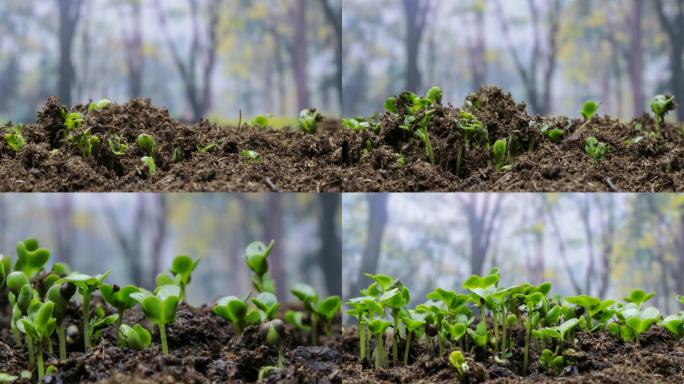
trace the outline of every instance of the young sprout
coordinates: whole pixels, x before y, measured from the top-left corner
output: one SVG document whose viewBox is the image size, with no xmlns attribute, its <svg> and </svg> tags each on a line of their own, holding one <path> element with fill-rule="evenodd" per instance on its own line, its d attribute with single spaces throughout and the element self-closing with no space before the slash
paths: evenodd
<svg viewBox="0 0 684 384">
<path fill-rule="evenodd" d="M 121 287 L 115 284 L 111 285 L 107 284 L 102 284 L 100 290 L 103 300 L 116 309 L 119 316 L 116 323 L 117 333 L 117 338 L 119 346 L 123 346 L 125 342 L 124 337 L 120 330 L 123 323 L 124 315 L 126 311 L 134 307 L 137 303 L 131 296 L 132 293 L 141 292 L 139 288 L 132 285 L 128 285 Z"/>
<path fill-rule="evenodd" d="M 600 104 L 599 104 L 594 101 L 591 100 L 584 102 L 580 111 L 581 115 L 582 115 L 586 122 L 590 121 L 595 115 L 598 111 Z"/>
<path fill-rule="evenodd" d="M 602 161 L 604 158 L 608 148 L 607 144 L 599 141 L 599 140 L 592 136 L 591 136 L 586 139 L 585 151 L 588 155 L 596 161 Z"/>
<path fill-rule="evenodd" d="M 463 381 L 468 371 L 468 365 L 463 354 L 460 350 L 455 350 L 450 353 L 449 357 L 449 361 L 452 367 L 456 368 L 456 373 L 459 381 Z"/>
<path fill-rule="evenodd" d="M 403 360 L 405 366 L 408 364 L 408 360 L 410 347 L 412 338 L 415 333 L 424 328 L 425 324 L 425 319 L 426 315 L 423 313 L 419 313 L 414 310 L 408 310 L 403 316 L 401 320 L 405 327 L 407 332 L 406 341 Z"/>
<path fill-rule="evenodd" d="M 101 142 L 99 136 L 90 134 L 90 127 L 82 133 L 78 139 L 78 146 L 83 158 L 89 157 L 92 153 L 93 149 L 99 146 Z"/>
<path fill-rule="evenodd" d="M 59 343 L 59 351 L 60 361 L 62 362 L 66 361 L 66 336 L 64 324 L 65 317 L 68 303 L 74 295 L 76 291 L 76 285 L 66 282 L 65 283 L 52 285 L 48 291 L 46 296 L 48 300 L 54 303 L 53 315 L 56 320 L 58 341 Z"/>
<path fill-rule="evenodd" d="M 243 298 L 239 298 L 235 296 L 227 296 L 218 300 L 216 305 L 213 308 L 213 312 L 231 323 L 235 329 L 237 333 L 241 333 L 244 328 L 250 325 L 255 325 L 261 322 L 261 317 L 258 311 L 247 306 L 247 296 Z"/>
<path fill-rule="evenodd" d="M 84 345 L 86 350 L 90 349 L 93 336 L 93 332 L 89 318 L 90 306 L 90 301 L 93 293 L 101 287 L 104 281 L 111 271 L 108 271 L 104 274 L 99 274 L 95 276 L 91 276 L 75 272 L 62 279 L 57 282 L 58 284 L 67 283 L 71 283 L 76 286 L 79 293 L 83 299 L 83 327 Z"/>
<path fill-rule="evenodd" d="M 397 113 L 397 103 L 396 98 L 392 97 L 390 97 L 386 99 L 384 106 L 385 110 L 391 113 Z"/>
<path fill-rule="evenodd" d="M 21 345 L 22 343 L 20 333 L 16 323 L 26 312 L 33 296 L 33 291 L 29 282 L 29 279 L 24 272 L 19 271 L 15 271 L 8 274 L 6 280 L 6 284 L 9 291 L 8 297 L 12 310 L 11 330 L 15 339 L 15 345 Z"/>
<path fill-rule="evenodd" d="M 435 159 L 432 145 L 430 139 L 428 131 L 428 127 L 431 117 L 431 112 L 427 111 L 415 133 L 418 138 L 420 138 L 424 145 L 425 149 L 426 155 L 432 164 L 435 164 Z"/>
<path fill-rule="evenodd" d="M 258 115 L 253 118 L 252 123 L 254 125 L 261 128 L 265 128 L 268 127 L 269 122 L 272 117 L 272 115 Z"/>
<path fill-rule="evenodd" d="M 262 338 L 266 343 L 268 345 L 272 346 L 276 346 L 278 351 L 278 367 L 283 367 L 284 364 L 283 345 L 285 334 L 285 328 L 283 322 L 279 319 L 274 319 L 269 321 L 262 324 L 259 330 Z"/>
<path fill-rule="evenodd" d="M 550 349 L 544 349 L 540 357 L 540 362 L 541 366 L 547 370 L 554 372 L 556 375 L 560 374 L 565 366 L 565 360 L 563 356 L 556 353 L 554 354 Z"/>
<path fill-rule="evenodd" d="M 200 153 L 208 153 L 214 151 L 218 146 L 218 144 L 216 143 L 210 143 L 209 145 L 203 146 L 198 145 L 197 147 L 197 151 Z"/>
<path fill-rule="evenodd" d="M 425 98 L 432 104 L 440 104 L 442 99 L 442 91 L 439 87 L 434 87 L 430 88 L 427 92 Z"/>
<path fill-rule="evenodd" d="M 174 258 L 170 270 L 174 277 L 178 278 L 178 282 L 181 290 L 181 300 L 186 301 L 186 288 L 191 281 L 191 275 L 201 260 L 201 258 L 193 259 L 192 257 L 185 255 L 179 255 Z"/>
<path fill-rule="evenodd" d="M 88 106 L 88 113 L 92 112 L 96 110 L 101 110 L 105 108 L 111 104 L 110 100 L 105 98 L 100 100 L 96 102 L 91 102 Z"/>
<path fill-rule="evenodd" d="M 496 166 L 496 171 L 500 172 L 504 169 L 506 162 L 506 155 L 507 139 L 501 139 L 496 141 L 492 148 L 494 161 Z"/>
<path fill-rule="evenodd" d="M 62 116 L 64 120 L 64 125 L 68 132 L 72 132 L 76 129 L 81 127 L 84 121 L 83 117 L 80 113 L 76 112 L 69 112 L 66 110 L 62 110 Z"/>
<path fill-rule="evenodd" d="M 316 133 L 317 127 L 317 123 L 323 119 L 323 115 L 319 111 L 315 109 L 305 109 L 300 112 L 299 117 L 299 127 L 306 133 L 311 134 Z"/>
<path fill-rule="evenodd" d="M 379 369 L 386 366 L 386 351 L 384 345 L 384 339 L 387 328 L 391 326 L 391 322 L 383 318 L 376 317 L 368 322 L 368 328 L 370 332 L 375 338 L 375 369 Z"/>
<path fill-rule="evenodd" d="M 177 163 L 185 159 L 185 154 L 183 150 L 181 148 L 177 147 L 173 150 L 171 162 L 173 163 Z"/>
<path fill-rule="evenodd" d="M 156 151 L 157 144 L 152 136 L 148 134 L 141 134 L 137 137 L 136 141 L 138 145 L 145 154 L 150 157 L 153 157 Z"/>
<path fill-rule="evenodd" d="M 678 339 L 684 337 L 684 316 L 680 315 L 672 315 L 668 316 L 662 320 L 661 324 L 665 328 L 674 336 Z"/>
<path fill-rule="evenodd" d="M 475 330 L 468 328 L 467 331 L 471 337 L 476 346 L 483 348 L 486 346 L 489 338 L 486 325 L 484 322 L 479 322 L 475 329 Z"/>
<path fill-rule="evenodd" d="M 24 138 L 21 133 L 21 129 L 23 129 L 23 125 L 19 124 L 11 127 L 3 136 L 6 142 L 14 152 L 18 152 L 26 143 Z"/>
<path fill-rule="evenodd" d="M 530 338 L 532 328 L 539 322 L 540 314 L 537 310 L 543 305 L 546 298 L 541 292 L 534 292 L 524 298 L 526 310 L 525 331 L 524 362 L 523 360 L 524 373 L 527 375 L 529 358 Z"/>
<path fill-rule="evenodd" d="M 114 135 L 109 138 L 108 141 L 109 146 L 110 150 L 113 154 L 117 156 L 124 156 L 128 148 L 127 144 L 122 143 L 121 138 L 118 136 Z"/>
<path fill-rule="evenodd" d="M 250 163 L 258 163 L 261 161 L 261 157 L 259 153 L 255 151 L 245 149 L 240 153 L 240 157 Z"/>
<path fill-rule="evenodd" d="M 155 296 L 150 291 L 141 290 L 140 292 L 132 293 L 130 296 L 139 303 L 147 319 L 158 326 L 160 333 L 160 337 L 162 346 L 162 350 L 165 355 L 169 354 L 166 336 L 166 325 L 175 323 L 176 319 L 176 312 L 181 293 L 180 289 L 177 285 L 167 284 L 157 288 Z"/>
<path fill-rule="evenodd" d="M 156 165 L 153 157 L 149 156 L 145 156 L 141 158 L 142 163 L 147 166 L 148 170 L 150 176 L 154 176 L 156 173 Z"/>
<path fill-rule="evenodd" d="M 21 271 L 30 279 L 43 269 L 50 257 L 50 251 L 44 248 L 40 248 L 38 240 L 30 238 L 23 241 L 18 242 L 16 247 L 17 257 L 18 257 L 13 269 L 16 271 Z"/>
<path fill-rule="evenodd" d="M 377 126 L 373 126 L 370 122 L 360 118 L 352 118 L 350 119 L 342 119 L 342 123 L 345 128 L 358 132 L 363 131 L 368 129 L 372 129 L 375 131 Z"/>
<path fill-rule="evenodd" d="M 560 129 L 556 128 L 549 122 L 545 122 L 541 123 L 537 122 L 530 122 L 530 127 L 538 125 L 540 126 L 539 131 L 544 135 L 551 141 L 555 143 L 558 143 L 562 141 L 565 135 L 564 131 Z"/>
<path fill-rule="evenodd" d="M 135 350 L 142 350 L 147 348 L 151 343 L 151 334 L 143 327 L 139 324 L 137 324 L 132 327 L 125 324 L 121 324 L 117 333 L 118 337 L 126 347 Z"/>
<path fill-rule="evenodd" d="M 650 329 L 651 325 L 659 320 L 660 314 L 657 308 L 651 307 L 642 310 L 634 303 L 629 303 L 620 315 L 624 318 L 625 325 L 620 328 L 620 333 L 624 340 L 630 340 L 634 339 L 637 344 L 640 344 L 640 335 Z"/>
<path fill-rule="evenodd" d="M 676 103 L 674 101 L 674 96 L 666 95 L 656 95 L 652 100 L 650 106 L 655 115 L 656 133 L 660 133 L 660 127 L 665 124 L 665 117 L 670 111 L 674 111 L 676 107 Z"/>
<path fill-rule="evenodd" d="M 41 381 L 45 373 L 44 369 L 43 352 L 43 345 L 50 342 L 50 338 L 56 327 L 56 320 L 53 316 L 54 304 L 50 301 L 43 303 L 35 299 L 28 310 L 28 315 L 21 318 L 18 324 L 19 330 L 26 335 L 30 339 L 37 351 L 38 380 Z"/>
<path fill-rule="evenodd" d="M 274 245 L 274 241 L 272 240 L 267 247 L 261 242 L 252 242 L 246 247 L 244 258 L 247 265 L 253 273 L 252 278 L 252 283 L 257 292 L 270 292 L 275 294 L 275 284 L 271 277 L 268 274 L 268 261 L 267 259 Z"/>
<path fill-rule="evenodd" d="M 260 292 L 256 297 L 252 298 L 252 302 L 256 307 L 262 311 L 266 319 L 273 320 L 275 317 L 280 304 L 279 304 L 277 299 L 275 295 L 269 292 Z"/>
<path fill-rule="evenodd" d="M 287 310 L 284 315 L 284 318 L 286 322 L 294 326 L 297 330 L 305 332 L 311 332 L 311 327 L 305 323 L 305 313 L 301 311 L 297 311 Z"/>
<path fill-rule="evenodd" d="M 312 345 L 318 345 L 318 324 L 322 320 L 326 334 L 330 335 L 333 318 L 340 308 L 342 299 L 338 296 L 332 296 L 319 300 L 318 294 L 314 288 L 306 284 L 300 283 L 294 286 L 291 290 L 292 294 L 298 298 L 304 305 L 305 310 L 311 315 Z"/>
<path fill-rule="evenodd" d="M 635 289 L 631 291 L 629 296 L 624 298 L 623 300 L 628 303 L 634 303 L 638 309 L 641 309 L 644 303 L 648 301 L 656 295 L 656 292 L 648 293 L 640 289 Z"/>
</svg>

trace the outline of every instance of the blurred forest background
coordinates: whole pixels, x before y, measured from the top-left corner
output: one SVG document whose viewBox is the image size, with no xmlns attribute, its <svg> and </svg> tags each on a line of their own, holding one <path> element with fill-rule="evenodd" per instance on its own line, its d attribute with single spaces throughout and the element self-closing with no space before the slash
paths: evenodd
<svg viewBox="0 0 684 384">
<path fill-rule="evenodd" d="M 566 295 L 586 294 L 607 298 L 623 298 L 635 287 L 658 292 L 653 303 L 668 314 L 680 309 L 674 298 L 676 294 L 684 294 L 684 194 L 537 194 L 344 194 L 342 203 L 343 273 L 343 291 L 346 298 L 356 295 L 371 282 L 361 272 L 389 274 L 399 279 L 411 289 L 414 303 L 425 301 L 425 294 L 437 287 L 461 291 L 462 283 L 470 274 L 485 274 L 495 265 L 501 269 L 502 284 L 510 285 L 526 281 L 537 284 L 543 281 L 553 282 L 554 292 Z"/>
<path fill-rule="evenodd" d="M 173 115 L 189 121 L 209 116 L 221 120 L 236 121 L 240 110 L 245 117 L 260 114 L 293 117 L 303 108 L 316 107 L 329 114 L 338 115 L 341 109 L 341 0 L 24 0 L 2 0 L 0 7 L 0 121 L 26 122 L 34 120 L 35 112 L 49 96 L 58 95 L 63 104 L 75 104 L 106 98 L 119 102 L 138 97 L 151 98 L 154 104 L 167 107 Z"/>
<path fill-rule="evenodd" d="M 154 279 L 159 272 L 167 270 L 176 255 L 184 254 L 202 258 L 188 289 L 189 301 L 194 304 L 208 303 L 224 295 L 242 296 L 251 289 L 251 273 L 243 261 L 244 249 L 252 241 L 277 241 L 269 258 L 271 276 L 276 280 L 280 300 L 294 300 L 288 289 L 297 282 L 307 282 L 326 294 L 341 294 L 340 198 L 338 194 L 158 194 L 0 194 L 0 252 L 16 258 L 15 247 L 17 242 L 29 237 L 35 237 L 52 252 L 52 261 L 65 261 L 75 270 L 90 274 L 102 273 L 111 268 L 112 273 L 108 280 L 121 284 L 132 283 L 149 289 L 154 287 Z"/>
<path fill-rule="evenodd" d="M 496 85 L 511 92 L 517 100 L 526 102 L 530 113 L 578 116 L 581 103 L 588 99 L 601 101 L 601 112 L 628 120 L 648 109 L 648 101 L 657 93 L 673 93 L 680 102 L 677 118 L 684 121 L 684 0 L 356 0 L 345 0 L 343 8 L 344 96 L 344 115 L 367 115 L 381 111 L 385 98 L 407 89 L 423 93 L 432 85 L 442 86 L 446 100 L 459 107 L 467 95 L 483 84 Z"/>
</svg>

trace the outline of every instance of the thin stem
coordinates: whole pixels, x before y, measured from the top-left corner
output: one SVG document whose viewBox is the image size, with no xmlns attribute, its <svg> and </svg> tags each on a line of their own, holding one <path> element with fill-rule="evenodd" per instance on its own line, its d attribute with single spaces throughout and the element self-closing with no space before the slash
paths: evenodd
<svg viewBox="0 0 684 384">
<path fill-rule="evenodd" d="M 160 336 L 162 347 L 163 354 L 168 355 L 168 348 L 167 341 L 166 337 L 165 324 L 161 323 L 159 325 Z"/>
<path fill-rule="evenodd" d="M 66 349 L 65 334 L 65 330 L 64 323 L 60 322 L 57 329 L 57 333 L 59 342 L 59 350 L 60 362 L 65 362 L 66 360 Z"/>
<path fill-rule="evenodd" d="M 411 342 L 412 334 L 414 332 L 409 331 L 407 335 L 405 348 L 404 355 L 404 365 L 407 365 L 408 363 L 408 359 L 410 346 Z"/>
<path fill-rule="evenodd" d="M 395 328 L 393 329 L 392 336 L 392 348 L 393 362 L 396 364 L 398 360 L 398 341 L 399 337 L 398 332 L 398 323 L 399 322 L 395 321 Z"/>
<path fill-rule="evenodd" d="M 375 349 L 375 369 L 379 369 L 383 367 L 384 366 L 383 359 L 383 352 L 384 348 L 383 343 L 383 339 L 382 334 L 379 333 L 375 335 L 376 342 Z"/>
<path fill-rule="evenodd" d="M 125 311 L 123 310 L 118 310 L 119 317 L 115 323 L 117 335 L 117 340 L 119 347 L 124 347 L 125 345 L 125 341 L 121 332 L 121 327 L 123 323 L 123 316 Z"/>
<path fill-rule="evenodd" d="M 279 342 L 278 347 L 278 367 L 282 368 L 284 365 L 284 357 L 283 348 L 281 344 Z"/>
<path fill-rule="evenodd" d="M 312 325 L 312 345 L 317 347 L 318 343 L 318 315 L 314 314 L 313 313 L 311 317 Z"/>
<path fill-rule="evenodd" d="M 458 148 L 457 150 L 456 169 L 456 176 L 459 177 L 460 177 L 461 169 L 462 158 L 464 146 L 462 143 Z"/>
<path fill-rule="evenodd" d="M 528 367 L 529 350 L 530 334 L 530 330 L 531 326 L 529 318 L 527 320 L 526 318 L 525 331 L 525 338 L 524 359 L 524 375 L 527 375 Z"/>
<path fill-rule="evenodd" d="M 366 340 L 365 324 L 361 323 L 359 325 L 359 334 L 360 348 L 360 352 L 359 357 L 360 361 L 363 361 L 365 357 L 366 351 Z"/>
<path fill-rule="evenodd" d="M 22 343 L 21 334 L 16 325 L 16 323 L 14 320 L 11 325 L 12 332 L 15 339 L 15 342 L 16 346 L 22 346 Z"/>
<path fill-rule="evenodd" d="M 32 338 L 27 334 L 25 338 L 25 340 L 29 357 L 29 370 L 32 370 L 35 365 L 35 361 L 34 346 Z"/>
<path fill-rule="evenodd" d="M 43 352 L 43 351 L 41 346 L 37 344 L 38 354 L 38 359 L 37 357 L 38 363 L 38 376 L 39 382 L 42 381 L 44 374 Z"/>
<path fill-rule="evenodd" d="M 91 348 L 91 340 L 90 329 L 89 318 L 90 298 L 90 294 L 83 294 L 83 318 L 84 340 L 84 344 L 86 351 Z"/>
</svg>

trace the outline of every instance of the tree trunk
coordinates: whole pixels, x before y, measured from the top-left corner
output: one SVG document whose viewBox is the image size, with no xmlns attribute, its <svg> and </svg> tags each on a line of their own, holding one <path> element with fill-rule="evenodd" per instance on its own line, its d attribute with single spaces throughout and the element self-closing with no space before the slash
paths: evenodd
<svg viewBox="0 0 684 384">
<path fill-rule="evenodd" d="M 74 211 L 73 206 L 73 197 L 70 193 L 59 194 L 59 199 L 55 200 L 56 204 L 51 207 L 51 213 L 53 224 L 57 254 L 57 259 L 70 265 L 73 263 L 73 247 L 74 240 L 73 215 Z"/>
<path fill-rule="evenodd" d="M 367 195 L 369 220 L 366 243 L 361 262 L 361 266 L 358 277 L 352 288 L 351 294 L 355 295 L 363 288 L 370 284 L 371 280 L 365 277 L 363 273 L 376 274 L 378 265 L 384 230 L 388 219 L 388 211 L 387 206 L 389 194 L 379 193 Z"/>
<path fill-rule="evenodd" d="M 75 72 L 72 59 L 73 44 L 76 30 L 80 16 L 82 0 L 57 0 L 57 5 L 59 13 L 59 70 L 58 95 L 62 103 L 68 105 L 72 105 L 72 88 L 75 82 Z"/>
<path fill-rule="evenodd" d="M 137 98 L 142 96 L 143 56 L 143 43 L 142 20 L 142 2 L 134 1 L 129 3 L 131 14 L 130 34 L 126 36 L 126 56 L 128 71 L 128 90 L 130 98 Z"/>
<path fill-rule="evenodd" d="M 305 0 L 295 0 L 292 12 L 292 21 L 294 25 L 294 37 L 293 44 L 294 48 L 291 61 L 293 70 L 297 97 L 297 103 L 299 111 L 310 107 L 310 97 L 308 85 L 308 68 L 307 35 L 306 7 Z"/>
<path fill-rule="evenodd" d="M 496 195 L 493 207 L 491 202 L 492 195 L 483 195 L 481 207 L 478 207 L 478 199 L 476 194 L 469 194 L 467 199 L 462 199 L 461 203 L 466 215 L 468 231 L 470 240 L 470 274 L 482 275 L 487 256 L 491 243 L 492 236 L 499 213 L 502 201 L 502 195 Z"/>
<path fill-rule="evenodd" d="M 342 107 L 342 76 L 343 72 L 342 49 L 343 34 L 342 27 L 342 9 L 337 10 L 334 0 L 332 4 L 329 0 L 322 0 L 322 4 L 326 18 L 333 29 L 335 42 L 335 65 L 336 69 L 335 82 L 335 86 L 337 90 L 340 110 Z"/>
<path fill-rule="evenodd" d="M 669 39 L 671 47 L 671 55 L 670 62 L 671 66 L 672 92 L 676 99 L 680 100 L 684 100 L 684 67 L 683 63 L 684 45 L 684 0 L 677 0 L 676 13 L 672 18 L 668 17 L 665 12 L 665 7 L 664 0 L 655 0 L 654 4 L 662 27 Z M 677 111 L 677 116 L 680 121 L 684 121 L 684 103 L 679 103 Z"/>
<path fill-rule="evenodd" d="M 338 217 L 340 201 L 340 195 L 333 193 L 324 193 L 319 194 L 320 208 L 319 222 L 320 226 L 321 246 L 319 258 L 324 275 L 328 294 L 330 295 L 335 294 L 341 295 L 342 287 L 342 279 L 341 275 L 342 267 L 342 263 L 341 242 L 338 231 Z"/>
<path fill-rule="evenodd" d="M 643 27 L 642 23 L 643 17 L 643 8 L 644 2 L 641 0 L 631 0 L 632 4 L 627 20 L 629 28 L 630 45 L 627 62 L 629 79 L 633 98 L 633 111 L 634 115 L 638 115 L 646 106 L 646 98 L 644 93 L 643 76 L 643 62 L 644 58 L 643 41 Z"/>
<path fill-rule="evenodd" d="M 419 92 L 422 86 L 422 80 L 418 65 L 419 50 L 424 30 L 428 7 L 429 7 L 429 0 L 403 0 L 406 29 L 405 47 L 406 57 L 406 90 L 414 92 Z"/>
<path fill-rule="evenodd" d="M 266 197 L 265 209 L 263 213 L 264 233 L 266 243 L 275 240 L 278 244 L 272 250 L 269 256 L 269 267 L 270 273 L 276 284 L 277 295 L 280 300 L 284 300 L 287 296 L 287 281 L 285 271 L 283 267 L 283 246 L 282 242 L 283 236 L 283 228 L 282 223 L 283 213 L 281 201 L 281 195 L 276 193 L 269 193 Z"/>
<path fill-rule="evenodd" d="M 152 237 L 151 256 L 152 256 L 151 270 L 148 274 L 149 278 L 148 286 L 154 286 L 155 284 L 156 275 L 161 272 L 161 261 L 163 253 L 163 246 L 164 246 L 167 234 L 168 212 L 167 198 L 165 194 L 158 193 L 152 195 L 156 209 L 154 220 L 150 228 L 155 230 L 154 234 Z"/>
</svg>

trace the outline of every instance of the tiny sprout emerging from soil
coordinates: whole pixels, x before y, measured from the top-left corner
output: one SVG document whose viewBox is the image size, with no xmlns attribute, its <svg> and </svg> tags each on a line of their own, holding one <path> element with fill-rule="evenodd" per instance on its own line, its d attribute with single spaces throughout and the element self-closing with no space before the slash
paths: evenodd
<svg viewBox="0 0 684 384">
<path fill-rule="evenodd" d="M 633 303 L 628 303 L 622 311 L 618 312 L 618 316 L 625 324 L 619 327 L 620 335 L 625 341 L 634 341 L 638 344 L 640 344 L 640 335 L 649 330 L 652 325 L 660 319 L 660 314 L 657 308 L 651 307 L 641 310 L 637 304 Z"/>
<path fill-rule="evenodd" d="M 507 139 L 500 139 L 495 142 L 492 148 L 494 161 L 497 171 L 500 172 L 503 170 L 506 164 L 506 157 Z"/>
<path fill-rule="evenodd" d="M 186 297 L 186 288 L 191 281 L 191 276 L 194 271 L 201 260 L 201 258 L 193 259 L 192 257 L 185 255 L 180 255 L 175 257 L 170 268 L 170 272 L 177 278 L 181 292 L 181 300 L 185 301 Z"/>
<path fill-rule="evenodd" d="M 441 103 L 442 97 L 442 92 L 441 88 L 435 86 L 429 89 L 426 94 L 426 99 L 427 99 L 433 104 L 437 104 Z"/>
<path fill-rule="evenodd" d="M 67 131 L 71 132 L 81 127 L 84 121 L 82 114 L 77 112 L 69 112 L 66 110 L 62 110 L 62 116 L 64 120 L 64 125 Z"/>
<path fill-rule="evenodd" d="M 64 321 L 68 303 L 74 295 L 76 291 L 75 285 L 71 283 L 66 282 L 61 284 L 53 284 L 48 291 L 46 296 L 48 300 L 54 303 L 53 315 L 57 322 L 57 333 L 59 344 L 59 351 L 60 361 L 62 362 L 66 361 L 66 335 L 64 325 Z"/>
<path fill-rule="evenodd" d="M 156 149 L 157 144 L 152 136 L 148 134 L 141 134 L 137 137 L 136 141 L 138 145 L 146 155 L 150 157 L 154 156 Z"/>
<path fill-rule="evenodd" d="M 322 321 L 327 335 L 330 335 L 332 322 L 335 315 L 340 309 L 341 305 L 341 298 L 338 296 L 332 296 L 319 300 L 318 294 L 316 290 L 308 284 L 298 283 L 291 290 L 292 294 L 298 298 L 304 305 L 305 310 L 310 314 L 311 320 L 311 336 L 313 345 L 318 345 L 318 326 L 320 321 Z"/>
<path fill-rule="evenodd" d="M 599 104 L 594 101 L 591 100 L 584 102 L 580 111 L 581 114 L 585 120 L 586 121 L 590 121 L 595 115 L 598 111 L 600 104 Z"/>
<path fill-rule="evenodd" d="M 650 106 L 655 115 L 656 132 L 659 133 L 660 132 L 660 128 L 665 122 L 665 116 L 671 111 L 675 110 L 676 104 L 674 100 L 674 96 L 666 95 L 656 95 L 652 100 Z"/>
<path fill-rule="evenodd" d="M 76 286 L 79 293 L 83 299 L 83 333 L 85 350 L 88 350 L 91 346 L 93 334 L 89 317 L 90 307 L 90 301 L 93 293 L 101 287 L 104 281 L 111 272 L 110 270 L 104 274 L 99 274 L 95 276 L 91 276 L 75 272 L 72 273 L 57 282 L 58 284 L 65 283 L 71 283 Z"/>
<path fill-rule="evenodd" d="M 88 111 L 89 113 L 97 110 L 101 110 L 105 108 L 111 104 L 110 100 L 105 98 L 100 100 L 96 102 L 91 102 L 88 107 Z"/>
<path fill-rule="evenodd" d="M 305 312 L 288 310 L 284 313 L 284 318 L 286 322 L 294 326 L 297 330 L 307 332 L 311 332 L 311 327 L 305 323 Z"/>
<path fill-rule="evenodd" d="M 113 154 L 117 156 L 124 156 L 128 148 L 128 145 L 123 143 L 120 137 L 115 135 L 113 136 L 112 136 L 108 139 L 108 143 L 110 150 Z"/>
<path fill-rule="evenodd" d="M 252 278 L 252 283 L 257 292 L 266 292 L 275 293 L 275 284 L 271 277 L 268 274 L 268 261 L 267 259 L 274 245 L 274 241 L 272 240 L 267 247 L 261 242 L 252 242 L 246 247 L 244 258 L 247 265 L 253 273 Z"/>
<path fill-rule="evenodd" d="M 591 136 L 586 139 L 585 151 L 588 155 L 596 161 L 602 161 L 605 157 L 608 147 L 606 143 L 601 142 L 596 138 Z"/>
<path fill-rule="evenodd" d="M 396 98 L 394 97 L 390 97 L 386 99 L 384 106 L 385 110 L 391 113 L 397 113 L 397 109 Z"/>
<path fill-rule="evenodd" d="M 118 337 L 123 341 L 123 345 L 131 349 L 136 350 L 142 350 L 147 348 L 151 343 L 151 334 L 143 327 L 139 324 L 137 324 L 132 327 L 125 324 L 121 324 L 119 328 L 117 333 Z"/>
<path fill-rule="evenodd" d="M 279 319 L 274 319 L 267 322 L 263 323 L 260 327 L 259 331 L 262 338 L 266 343 L 267 345 L 276 346 L 278 351 L 278 367 L 283 367 L 284 363 L 284 357 L 282 347 L 285 336 L 285 330 L 284 323 Z"/>
<path fill-rule="evenodd" d="M 177 147 L 173 150 L 171 162 L 173 163 L 177 163 L 183 160 L 184 160 L 185 156 L 184 152 L 181 148 Z"/>
<path fill-rule="evenodd" d="M 231 323 L 238 333 L 242 332 L 243 329 L 248 326 L 257 324 L 261 321 L 261 317 L 258 311 L 247 306 L 247 297 L 241 298 L 234 296 L 227 296 L 218 300 L 216 304 L 213 308 L 213 312 Z"/>
<path fill-rule="evenodd" d="M 117 329 L 117 339 L 120 346 L 123 346 L 125 342 L 124 337 L 120 330 L 123 320 L 125 312 L 126 311 L 134 307 L 137 303 L 130 295 L 133 293 L 140 292 L 139 288 L 132 285 L 128 285 L 121 287 L 115 284 L 113 285 L 103 284 L 100 289 L 101 296 L 107 303 L 116 309 L 119 316 L 116 323 Z"/>
<path fill-rule="evenodd" d="M 20 125 L 15 125 L 9 128 L 7 133 L 3 136 L 6 142 L 14 152 L 18 152 L 22 148 L 23 148 L 26 143 L 24 138 L 21 133 L 22 128 L 23 130 L 23 125 L 19 124 Z"/>
<path fill-rule="evenodd" d="M 40 248 L 38 240 L 30 238 L 23 241 L 18 242 L 16 247 L 17 259 L 13 269 L 16 271 L 21 271 L 30 279 L 37 273 L 43 270 L 44 267 L 50 257 L 50 251 L 44 248 Z"/>
<path fill-rule="evenodd" d="M 342 119 L 342 123 L 345 128 L 358 132 L 366 130 L 372 130 L 377 133 L 379 129 L 379 124 L 372 124 L 368 121 L 362 118 L 351 118 L 349 119 Z"/>
<path fill-rule="evenodd" d="M 26 335 L 28 342 L 33 344 L 37 351 L 38 380 L 41 381 L 45 373 L 44 369 L 43 346 L 50 341 L 50 337 L 56 328 L 56 320 L 53 315 L 54 305 L 50 300 L 44 303 L 34 299 L 28 310 L 28 315 L 21 318 L 18 324 L 19 330 Z M 33 352 L 29 349 L 30 354 Z"/>
<path fill-rule="evenodd" d="M 456 374 L 459 380 L 462 381 L 467 373 L 469 368 L 467 363 L 463 354 L 460 350 L 455 350 L 450 353 L 449 357 L 449 361 L 452 367 L 456 369 Z"/>
<path fill-rule="evenodd" d="M 261 161 L 261 157 L 259 153 L 255 151 L 251 150 L 247 150 L 245 149 L 240 153 L 240 157 L 251 163 L 257 163 Z"/>
<path fill-rule="evenodd" d="M 258 115 L 253 118 L 252 123 L 254 125 L 261 128 L 265 128 L 268 127 L 269 122 L 272 117 L 271 115 Z"/>
<path fill-rule="evenodd" d="M 387 328 L 391 326 L 391 322 L 382 318 L 374 318 L 368 322 L 368 328 L 370 332 L 375 338 L 375 368 L 378 369 L 385 367 L 387 362 L 386 351 L 384 345 L 384 339 Z"/>
<path fill-rule="evenodd" d="M 90 127 L 81 134 L 77 141 L 78 142 L 78 146 L 82 156 L 85 158 L 90 156 L 95 148 L 99 146 L 101 142 L 99 136 L 90 134 Z"/>
<path fill-rule="evenodd" d="M 260 292 L 256 297 L 252 298 L 252 303 L 260 310 L 264 313 L 266 319 L 270 320 L 274 319 L 278 309 L 280 305 L 275 295 L 269 292 Z"/>
<path fill-rule="evenodd" d="M 218 146 L 218 144 L 216 143 L 212 143 L 205 146 L 197 146 L 197 151 L 200 153 L 208 153 L 214 151 Z"/>
<path fill-rule="evenodd" d="M 323 119 L 323 115 L 316 109 L 305 109 L 300 112 L 299 117 L 299 127 L 306 133 L 311 134 L 316 133 L 317 127 L 317 123 Z"/>
<path fill-rule="evenodd" d="M 153 157 L 149 156 L 145 156 L 141 158 L 142 163 L 148 168 L 148 172 L 150 176 L 154 176 L 156 174 L 157 168 L 156 170 L 156 165 Z"/>
<path fill-rule="evenodd" d="M 560 374 L 565 366 L 565 360 L 563 356 L 555 354 L 549 349 L 544 349 L 540 357 L 540 362 L 541 366 L 547 370 L 552 372 L 556 375 Z"/>
<path fill-rule="evenodd" d="M 143 290 L 139 292 L 133 293 L 130 296 L 139 303 L 147 319 L 158 326 L 160 333 L 160 337 L 162 345 L 162 350 L 165 355 L 169 354 L 166 335 L 166 325 L 175 323 L 176 317 L 176 312 L 181 293 L 180 289 L 177 285 L 167 284 L 157 288 L 155 296 L 150 292 Z"/>
</svg>

